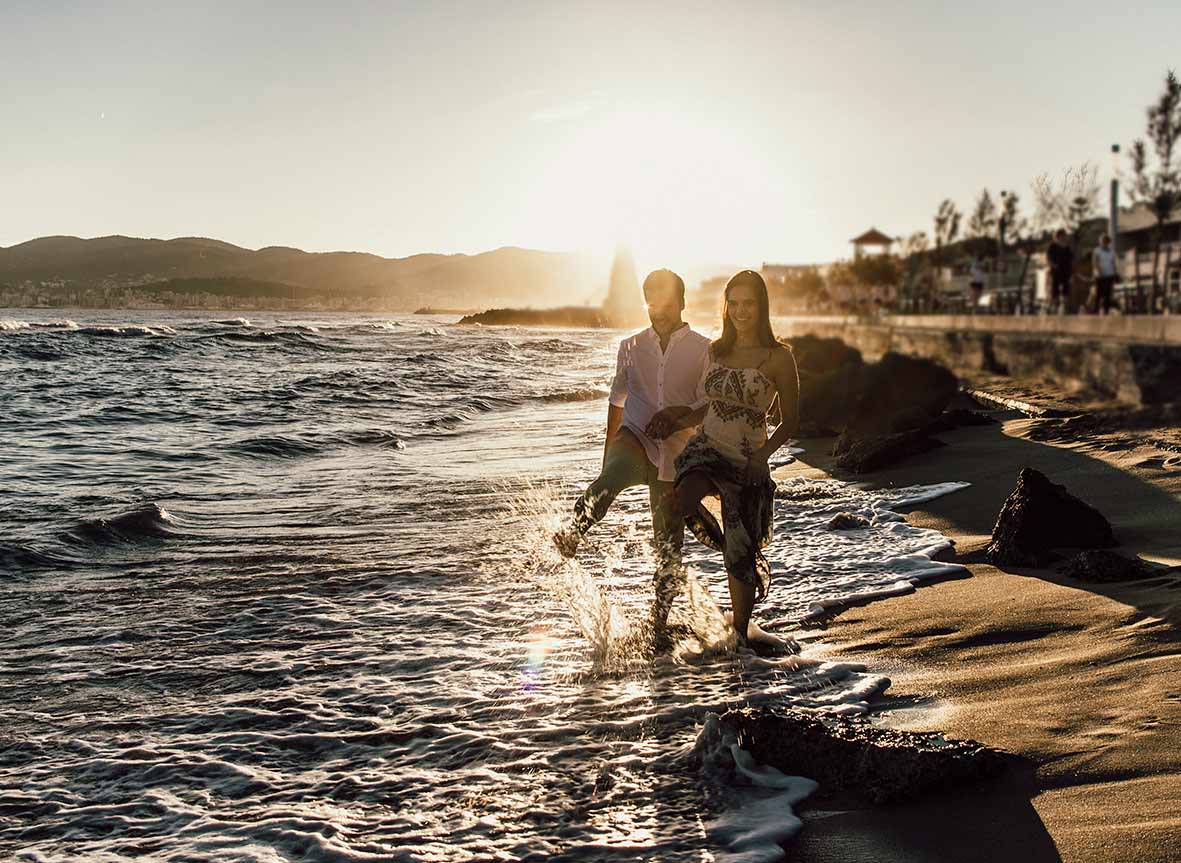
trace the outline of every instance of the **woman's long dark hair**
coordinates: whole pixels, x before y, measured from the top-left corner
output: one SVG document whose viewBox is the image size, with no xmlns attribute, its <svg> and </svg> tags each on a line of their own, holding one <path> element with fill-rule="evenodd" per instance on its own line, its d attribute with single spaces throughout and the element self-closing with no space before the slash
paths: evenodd
<svg viewBox="0 0 1181 863">
<path fill-rule="evenodd" d="M 740 286 L 748 286 L 754 289 L 757 301 L 759 319 L 756 326 L 760 342 L 764 347 L 778 348 L 780 344 L 773 332 L 770 321 L 768 292 L 764 280 L 758 272 L 751 270 L 744 270 L 735 274 L 727 283 L 723 293 L 722 312 L 722 332 L 719 338 L 711 342 L 711 351 L 714 358 L 719 358 L 728 354 L 733 348 L 737 335 L 735 328 L 728 315 L 728 306 L 730 294 L 733 289 Z"/>
</svg>

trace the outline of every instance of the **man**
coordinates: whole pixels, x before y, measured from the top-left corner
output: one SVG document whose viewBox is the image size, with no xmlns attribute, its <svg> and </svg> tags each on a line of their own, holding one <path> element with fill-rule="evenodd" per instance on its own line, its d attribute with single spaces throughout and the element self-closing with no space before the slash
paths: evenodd
<svg viewBox="0 0 1181 863">
<path fill-rule="evenodd" d="M 1114 307 L 1113 288 L 1119 278 L 1115 253 L 1111 245 L 1111 237 L 1105 233 L 1100 237 L 1100 245 L 1093 250 L 1092 268 L 1095 278 L 1096 291 L 1095 314 L 1108 315 Z"/>
<path fill-rule="evenodd" d="M 692 422 L 706 402 L 699 386 L 708 360 L 709 340 L 682 320 L 685 291 L 683 279 L 666 268 L 649 273 L 642 286 L 651 327 L 622 341 L 618 352 L 616 372 L 610 394 L 603 465 L 600 475 L 575 503 L 573 525 L 557 532 L 553 540 L 564 557 L 573 557 L 582 536 L 603 518 L 617 495 L 628 486 L 648 485 L 657 565 L 652 622 L 658 645 L 667 643 L 663 632 L 669 610 L 682 584 L 681 557 L 684 523 L 677 511 L 672 487 L 676 472 L 674 463 L 693 432 Z"/>
<path fill-rule="evenodd" d="M 1073 274 L 1073 252 L 1067 241 L 1066 230 L 1059 229 L 1048 247 L 1046 255 L 1049 268 L 1051 285 L 1050 300 L 1050 311 L 1055 314 L 1064 311 L 1069 301 L 1070 286 Z"/>
</svg>

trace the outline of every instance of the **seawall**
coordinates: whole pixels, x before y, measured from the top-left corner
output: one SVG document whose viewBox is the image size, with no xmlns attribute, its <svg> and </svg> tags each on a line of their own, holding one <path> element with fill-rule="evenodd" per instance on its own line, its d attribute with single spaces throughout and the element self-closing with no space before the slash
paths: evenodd
<svg viewBox="0 0 1181 863">
<path fill-rule="evenodd" d="M 1181 316 L 1121 316 L 1099 317 L 1067 316 L 885 316 L 878 318 L 824 316 L 776 318 L 776 332 L 783 337 L 807 335 L 842 339 L 872 360 L 889 351 L 932 359 L 962 373 L 977 371 L 1007 375 L 1020 380 L 1052 382 L 1070 390 L 1090 392 L 1133 405 L 1181 401 Z"/>
</svg>

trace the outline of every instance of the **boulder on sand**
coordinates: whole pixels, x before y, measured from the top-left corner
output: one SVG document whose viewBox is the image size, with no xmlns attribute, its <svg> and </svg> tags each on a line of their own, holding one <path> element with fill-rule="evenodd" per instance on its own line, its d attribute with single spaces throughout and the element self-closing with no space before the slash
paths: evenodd
<svg viewBox="0 0 1181 863">
<path fill-rule="evenodd" d="M 806 776 L 819 782 L 822 792 L 850 792 L 879 803 L 911 796 L 935 787 L 958 782 L 975 781 L 998 774 L 1006 766 L 1006 756 L 973 740 L 950 740 L 935 732 L 909 732 L 874 726 L 863 718 L 827 717 L 795 711 L 774 711 L 762 707 L 729 711 L 721 716 L 714 731 L 722 737 L 729 735 L 757 761 L 791 775 Z"/>
<path fill-rule="evenodd" d="M 1021 469 L 1016 487 L 1003 504 L 994 527 L 991 541 L 985 551 L 985 559 L 996 565 L 1041 566 L 1052 558 L 1051 549 L 1061 547 L 1084 548 L 1106 548 L 1117 545 L 1109 521 L 1095 509 L 1068 492 L 1063 486 L 1052 483 L 1044 474 L 1029 467 Z"/>
</svg>

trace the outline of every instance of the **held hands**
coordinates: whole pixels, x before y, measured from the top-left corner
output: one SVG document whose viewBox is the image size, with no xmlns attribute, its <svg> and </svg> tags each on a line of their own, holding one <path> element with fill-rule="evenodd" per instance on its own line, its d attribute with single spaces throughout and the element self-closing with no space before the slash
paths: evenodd
<svg viewBox="0 0 1181 863">
<path fill-rule="evenodd" d="M 656 440 L 662 440 L 680 428 L 680 421 L 692 411 L 688 406 L 671 406 L 663 409 L 654 415 L 645 428 L 645 434 Z"/>
</svg>

